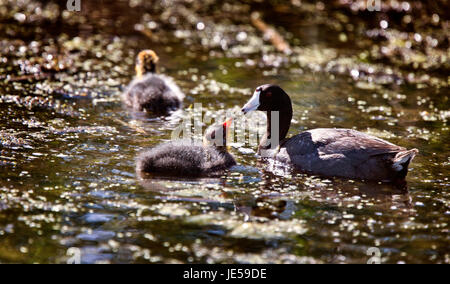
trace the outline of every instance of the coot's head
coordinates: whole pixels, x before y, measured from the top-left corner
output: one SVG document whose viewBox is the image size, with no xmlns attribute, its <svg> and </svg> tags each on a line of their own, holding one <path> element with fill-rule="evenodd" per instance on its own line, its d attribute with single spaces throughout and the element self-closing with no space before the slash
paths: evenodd
<svg viewBox="0 0 450 284">
<path fill-rule="evenodd" d="M 280 111 L 289 109 L 293 109 L 292 108 L 291 102 L 289 97 L 284 90 L 280 87 L 276 85 L 267 84 L 257 87 L 251 99 L 246 103 L 242 109 L 242 112 L 245 114 L 251 111 L 257 110 L 264 111 Z"/>
<path fill-rule="evenodd" d="M 156 64 L 159 60 L 159 58 L 153 50 L 144 50 L 140 52 L 139 53 L 136 59 L 136 64 L 135 68 L 137 76 L 140 77 L 145 74 L 148 73 L 154 73 L 156 70 Z"/>
<path fill-rule="evenodd" d="M 206 146 L 213 146 L 226 150 L 227 140 L 228 133 L 232 122 L 232 118 L 228 118 L 223 124 L 211 126 L 211 127 L 207 129 L 203 139 L 203 144 Z"/>
</svg>

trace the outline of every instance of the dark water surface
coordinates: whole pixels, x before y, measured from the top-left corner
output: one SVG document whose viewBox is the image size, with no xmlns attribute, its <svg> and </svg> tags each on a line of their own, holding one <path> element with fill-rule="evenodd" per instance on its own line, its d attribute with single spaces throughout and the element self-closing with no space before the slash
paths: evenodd
<svg viewBox="0 0 450 284">
<path fill-rule="evenodd" d="M 415 36 L 422 27 L 401 25 L 406 13 L 391 11 L 375 16 L 349 12 L 346 6 L 326 7 L 322 4 L 294 1 L 287 6 L 236 1 L 218 5 L 209 0 L 201 5 L 179 1 L 82 1 L 83 12 L 59 12 L 59 7 L 50 1 L 0 1 L 0 263 L 65 263 L 75 247 L 81 251 L 81 262 L 132 263 L 367 263 L 367 250 L 373 246 L 380 250 L 383 263 L 450 263 L 449 131 L 448 46 L 448 18 L 426 11 L 434 25 Z M 231 150 L 239 164 L 222 178 L 196 180 L 172 179 L 136 180 L 134 158 L 141 150 L 168 140 L 184 115 L 179 112 L 168 118 L 147 119 L 125 111 L 120 102 L 121 91 L 133 77 L 134 58 L 138 50 L 153 48 L 161 58 L 161 72 L 173 77 L 186 94 L 185 107 L 201 102 L 205 111 L 218 116 L 231 108 L 239 108 L 248 100 L 254 88 L 263 83 L 278 83 L 291 95 L 294 107 L 294 120 L 290 134 L 317 127 L 336 127 L 355 128 L 408 148 L 418 148 L 420 152 L 411 165 L 406 188 L 337 179 L 327 179 L 291 173 L 267 172 L 258 165 L 253 146 L 235 144 Z M 261 10 L 265 22 L 275 26 L 292 48 L 290 56 L 277 51 L 250 22 L 250 13 Z M 386 18 L 390 27 L 383 31 L 377 23 Z M 370 36 L 367 30 L 384 35 Z"/>
</svg>

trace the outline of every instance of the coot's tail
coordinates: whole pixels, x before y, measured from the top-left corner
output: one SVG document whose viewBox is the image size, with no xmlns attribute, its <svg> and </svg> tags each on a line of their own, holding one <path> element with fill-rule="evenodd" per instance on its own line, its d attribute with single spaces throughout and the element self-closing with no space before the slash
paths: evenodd
<svg viewBox="0 0 450 284">
<path fill-rule="evenodd" d="M 409 150 L 403 151 L 397 153 L 393 160 L 392 168 L 396 171 L 398 172 L 399 177 L 404 177 L 406 176 L 409 164 L 412 160 L 419 152 L 417 149 L 413 149 Z"/>
<path fill-rule="evenodd" d="M 141 175 L 153 173 L 155 171 L 154 162 L 154 158 L 148 151 L 142 153 L 137 157 L 136 164 L 136 171 L 138 175 Z"/>
</svg>

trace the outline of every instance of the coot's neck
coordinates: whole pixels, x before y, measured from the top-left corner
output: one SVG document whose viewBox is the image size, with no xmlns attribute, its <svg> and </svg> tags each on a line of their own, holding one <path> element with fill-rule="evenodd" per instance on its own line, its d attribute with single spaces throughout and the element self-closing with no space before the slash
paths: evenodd
<svg viewBox="0 0 450 284">
<path fill-rule="evenodd" d="M 153 74 L 156 73 L 156 64 L 152 63 L 145 65 L 137 65 L 135 69 L 136 69 L 136 75 L 138 78 L 142 78 L 144 76 L 149 74 Z"/>
<path fill-rule="evenodd" d="M 156 73 L 156 63 L 155 65 L 152 61 L 149 65 L 144 66 L 144 74 L 149 74 Z"/>
<path fill-rule="evenodd" d="M 286 94 L 286 96 L 279 104 L 274 110 L 268 111 L 266 112 L 267 118 L 267 125 L 266 132 L 259 146 L 259 150 L 271 149 L 275 149 L 285 139 L 290 127 L 291 122 L 293 114 L 292 106 L 290 98 Z"/>
</svg>

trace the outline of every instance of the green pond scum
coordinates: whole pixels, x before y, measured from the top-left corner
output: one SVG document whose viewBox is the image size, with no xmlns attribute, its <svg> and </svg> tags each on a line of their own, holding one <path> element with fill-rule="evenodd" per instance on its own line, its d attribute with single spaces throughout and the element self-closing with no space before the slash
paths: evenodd
<svg viewBox="0 0 450 284">
<path fill-rule="evenodd" d="M 379 7 L 368 8 L 364 0 L 334 1 L 251 1 L 125 0 L 81 1 L 81 11 L 68 10 L 65 1 L 0 0 L 0 263 L 375 263 L 450 263 L 450 161 L 449 104 L 450 38 L 448 1 L 383 1 Z M 352 128 L 381 138 L 409 149 L 417 148 L 420 152 L 411 164 L 404 186 L 314 176 L 292 172 L 268 172 L 258 164 L 254 146 L 231 144 L 230 150 L 238 164 L 221 177 L 196 179 L 157 177 L 141 181 L 135 174 L 135 158 L 142 150 L 170 140 L 172 132 L 195 103 L 202 103 L 204 113 L 219 116 L 248 102 L 254 88 L 264 83 L 279 84 L 291 97 L 295 114 L 289 136 L 308 129 L 323 127 Z M 153 49 L 159 56 L 159 72 L 171 76 L 186 96 L 182 110 L 169 117 L 146 117 L 129 111 L 122 105 L 121 94 L 134 76 L 135 56 L 142 49 Z"/>
</svg>

